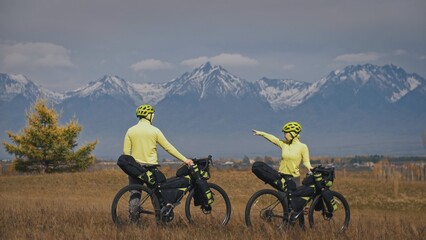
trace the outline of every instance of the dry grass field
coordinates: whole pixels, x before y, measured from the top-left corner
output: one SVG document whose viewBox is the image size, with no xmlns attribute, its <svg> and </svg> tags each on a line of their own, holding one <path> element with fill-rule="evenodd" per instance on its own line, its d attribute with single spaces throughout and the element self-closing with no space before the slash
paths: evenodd
<svg viewBox="0 0 426 240">
<path fill-rule="evenodd" d="M 217 183 L 227 191 L 232 205 L 232 214 L 230 223 L 226 227 L 212 226 L 201 223 L 189 224 L 184 215 L 184 203 L 177 207 L 174 221 L 166 226 L 116 228 L 112 221 L 110 210 L 112 200 L 116 192 L 128 182 L 124 173 L 117 169 L 78 173 L 70 173 L 43 175 L 0 175 L 0 239 L 144 239 L 340 239 L 426 239 L 426 182 L 411 182 L 400 180 L 388 180 L 373 178 L 367 173 L 353 173 L 338 171 L 333 189 L 342 193 L 349 202 L 351 209 L 351 220 L 349 228 L 344 234 L 332 235 L 328 232 L 310 229 L 303 231 L 297 226 L 287 231 L 272 229 L 248 229 L 244 223 L 244 208 L 250 196 L 257 190 L 268 187 L 255 177 L 250 171 L 220 170 L 213 169 L 211 182 Z M 175 174 L 173 170 L 163 166 L 162 171 L 169 177 Z"/>
</svg>

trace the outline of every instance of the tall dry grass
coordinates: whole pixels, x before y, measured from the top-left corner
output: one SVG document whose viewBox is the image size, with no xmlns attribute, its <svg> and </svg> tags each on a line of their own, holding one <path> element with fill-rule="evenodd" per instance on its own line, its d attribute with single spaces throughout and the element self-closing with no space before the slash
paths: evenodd
<svg viewBox="0 0 426 240">
<path fill-rule="evenodd" d="M 177 207 L 174 222 L 164 227 L 159 226 L 118 228 L 112 223 L 110 209 L 112 200 L 116 192 L 127 183 L 127 177 L 119 170 L 108 170 L 91 172 L 42 175 L 0 176 L 0 239 L 169 239 L 425 239 L 426 229 L 426 184 L 422 182 L 410 182 L 399 179 L 394 182 L 377 179 L 366 173 L 337 172 L 337 178 L 333 189 L 342 193 L 349 202 L 351 209 L 351 220 L 349 228 L 344 234 L 332 235 L 325 231 L 308 229 L 303 232 L 299 227 L 286 231 L 271 229 L 248 229 L 244 224 L 244 208 L 251 195 L 257 190 L 268 187 L 255 177 L 250 171 L 218 170 L 212 169 L 212 181 L 223 187 L 230 197 L 233 210 L 230 223 L 226 227 L 212 226 L 201 223 L 189 224 L 184 216 L 184 203 Z M 174 171 L 163 167 L 166 176 L 172 176 Z"/>
</svg>

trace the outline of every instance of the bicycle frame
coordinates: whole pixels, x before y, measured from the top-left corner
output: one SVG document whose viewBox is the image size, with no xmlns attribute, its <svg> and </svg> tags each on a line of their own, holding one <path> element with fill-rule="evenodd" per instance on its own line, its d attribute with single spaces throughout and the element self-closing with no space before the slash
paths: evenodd
<svg viewBox="0 0 426 240">
<path fill-rule="evenodd" d="M 245 213 L 245 217 L 246 225 L 250 227 L 254 225 L 265 224 L 271 224 L 280 228 L 284 226 L 292 226 L 298 219 L 302 228 L 304 228 L 304 219 L 303 215 L 308 215 L 311 228 L 315 226 L 324 226 L 339 231 L 343 231 L 348 227 L 350 219 L 350 208 L 345 198 L 339 193 L 329 189 L 334 179 L 334 168 L 325 169 L 320 166 L 313 169 L 313 174 L 304 179 L 303 185 L 308 188 L 289 189 L 290 191 L 283 191 L 275 189 L 262 189 L 254 193 L 250 198 L 246 206 Z M 304 202 L 298 202 L 301 198 L 303 198 Z"/>
<path fill-rule="evenodd" d="M 160 216 L 164 217 L 168 217 L 175 207 L 176 207 L 181 204 L 182 199 L 192 190 L 197 188 L 195 181 L 191 176 L 190 183 L 187 187 L 166 188 L 169 190 L 183 190 L 183 193 L 173 202 L 169 202 L 165 205 L 161 207 L 160 205 L 161 209 L 156 209 L 156 212 L 158 212 Z M 205 161 L 205 166 L 199 170 L 204 171 L 209 168 L 209 165 L 212 164 L 212 157 L 210 154 L 207 158 L 197 159 L 193 159 L 194 164 L 198 164 L 203 161 L 204 163 Z M 172 178 L 168 178 L 164 183 L 160 183 L 156 184 L 150 188 L 152 192 L 152 195 L 158 196 L 162 196 L 161 190 L 162 190 L 161 186 L 168 181 L 173 178 L 172 176 Z"/>
<path fill-rule="evenodd" d="M 169 178 L 162 182 L 163 177 L 154 170 L 158 165 L 145 166 L 151 169 L 155 178 L 155 184 L 149 185 L 144 183 L 128 185 L 120 189 L 114 197 L 111 208 L 112 220 L 118 226 L 143 223 L 145 224 L 160 223 L 167 223 L 173 220 L 174 216 L 173 209 L 182 203 L 183 199 L 186 194 L 185 209 L 185 215 L 189 222 L 215 222 L 221 225 L 225 225 L 229 222 L 231 214 L 231 206 L 229 198 L 227 194 L 221 187 L 216 184 L 201 180 L 208 180 L 210 177 L 209 167 L 212 162 L 211 156 L 200 159 L 193 159 L 193 161 L 198 167 L 190 170 L 186 167 L 181 167 L 176 173 L 176 177 L 184 177 L 181 179 L 176 179 L 176 182 L 169 182 L 170 184 L 166 185 L 167 181 L 173 178 Z M 202 193 L 211 194 L 205 199 L 201 200 L 195 190 L 199 187 L 203 189 Z M 204 186 L 199 184 L 207 184 L 208 191 L 204 190 Z M 143 215 L 153 216 L 153 219 L 143 217 Z M 181 181 L 183 179 L 190 182 Z"/>
</svg>

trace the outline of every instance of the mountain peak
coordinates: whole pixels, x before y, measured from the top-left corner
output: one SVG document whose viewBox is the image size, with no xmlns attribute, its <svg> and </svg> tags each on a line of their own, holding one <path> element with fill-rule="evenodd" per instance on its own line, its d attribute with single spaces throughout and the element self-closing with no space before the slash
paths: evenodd
<svg viewBox="0 0 426 240">
<path fill-rule="evenodd" d="M 8 74 L 0 73 L 0 88 L 1 92 L 0 99 L 4 101 L 8 101 L 12 100 L 15 96 L 21 95 L 28 99 L 34 100 L 36 97 L 40 95 L 40 90 L 38 86 L 23 75 L 21 74 Z"/>
<path fill-rule="evenodd" d="M 212 66 L 210 62 L 206 62 L 199 67 L 195 69 L 190 73 L 186 73 L 170 82 L 168 86 L 170 90 L 169 95 L 184 95 L 189 94 L 197 96 L 202 99 L 212 95 L 221 96 L 229 96 L 240 97 L 254 90 L 252 84 L 230 73 L 225 69 L 220 66 Z"/>
<path fill-rule="evenodd" d="M 22 74 L 6 74 L 0 73 L 0 100 L 6 101 L 10 101 L 17 96 L 20 95 L 27 99 L 34 100 L 41 96 L 46 97 L 54 102 L 58 102 L 62 100 L 63 96 L 62 94 L 53 92 L 42 87 L 33 82 L 24 75 Z"/>
<path fill-rule="evenodd" d="M 229 74 L 226 70 L 220 66 L 215 65 L 211 65 L 211 63 L 210 62 L 206 62 L 199 67 L 194 69 L 191 74 L 193 79 L 194 78 L 202 79 L 205 78 L 206 76 L 213 75 L 224 75 Z"/>
<path fill-rule="evenodd" d="M 125 80 L 117 76 L 105 75 L 102 78 L 96 81 L 93 81 L 82 87 L 73 91 L 66 93 L 67 97 L 78 97 L 83 98 L 87 97 L 91 99 L 96 99 L 102 96 L 106 95 L 114 97 L 125 96 L 129 96 L 137 103 L 142 101 L 142 96 L 134 89 L 132 85 Z"/>
<path fill-rule="evenodd" d="M 212 68 L 212 66 L 210 62 L 207 62 L 203 64 L 197 69 L 199 69 L 205 72 L 209 72 Z"/>
<path fill-rule="evenodd" d="M 412 74 L 408 73 L 403 69 L 392 64 L 381 66 L 370 64 L 366 64 L 362 65 L 350 65 L 341 70 L 336 70 L 330 73 L 326 78 L 321 80 L 318 85 L 323 88 L 330 86 L 344 85 L 352 89 L 355 96 L 360 90 L 372 88 L 382 93 L 387 101 L 392 103 L 397 101 L 403 97 L 408 93 L 416 89 L 417 87 L 426 85 L 426 80 L 416 74 Z"/>
</svg>

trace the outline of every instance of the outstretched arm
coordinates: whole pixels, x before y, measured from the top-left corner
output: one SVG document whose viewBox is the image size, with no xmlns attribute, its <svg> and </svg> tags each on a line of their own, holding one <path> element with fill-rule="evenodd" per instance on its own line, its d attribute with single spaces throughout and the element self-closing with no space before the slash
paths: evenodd
<svg viewBox="0 0 426 240">
<path fill-rule="evenodd" d="M 265 132 L 260 131 L 253 129 L 252 128 L 253 134 L 253 135 L 260 136 L 264 137 L 266 139 L 277 146 L 281 148 L 284 144 L 285 143 L 278 138 L 272 135 Z"/>
</svg>

